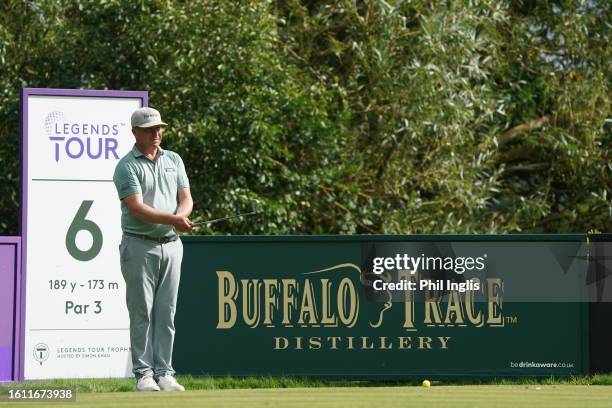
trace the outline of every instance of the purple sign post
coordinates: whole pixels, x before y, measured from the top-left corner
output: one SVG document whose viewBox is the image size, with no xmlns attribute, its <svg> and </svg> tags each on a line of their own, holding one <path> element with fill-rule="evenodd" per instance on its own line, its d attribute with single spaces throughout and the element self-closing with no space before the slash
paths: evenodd
<svg viewBox="0 0 612 408">
<path fill-rule="evenodd" d="M 16 317 L 19 289 L 18 285 L 19 280 L 21 257 L 21 237 L 0 237 L 0 353 L 0 382 L 14 380 L 16 376 L 16 368 L 18 365 L 15 352 L 16 348 L 16 336 L 20 328 L 14 325 L 18 322 Z"/>
</svg>

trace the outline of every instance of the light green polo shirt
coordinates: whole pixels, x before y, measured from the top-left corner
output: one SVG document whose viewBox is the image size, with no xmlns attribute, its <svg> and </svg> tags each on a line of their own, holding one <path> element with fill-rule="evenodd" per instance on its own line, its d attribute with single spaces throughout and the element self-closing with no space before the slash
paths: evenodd
<svg viewBox="0 0 612 408">
<path fill-rule="evenodd" d="M 150 160 L 134 145 L 133 149 L 120 160 L 115 169 L 113 180 L 121 202 L 121 221 L 122 231 L 154 237 L 164 237 L 176 235 L 172 225 L 146 223 L 132 216 L 123 200 L 124 198 L 137 193 L 142 195 L 144 203 L 160 211 L 171 213 L 175 213 L 178 207 L 177 190 L 183 188 L 190 188 L 183 161 L 177 153 L 159 148 L 155 160 Z"/>
</svg>

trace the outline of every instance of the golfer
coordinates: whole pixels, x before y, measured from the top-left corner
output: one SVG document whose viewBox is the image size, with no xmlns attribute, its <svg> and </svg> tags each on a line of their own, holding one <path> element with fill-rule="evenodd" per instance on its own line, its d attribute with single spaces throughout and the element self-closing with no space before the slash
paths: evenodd
<svg viewBox="0 0 612 408">
<path fill-rule="evenodd" d="M 130 337 L 133 371 L 137 379 L 136 391 L 184 391 L 184 387 L 176 382 L 172 365 L 172 355 L 175 330 L 174 317 L 178 291 L 183 248 L 177 232 L 191 232 L 192 224 L 188 217 L 191 213 L 193 205 L 187 176 L 182 160 L 178 154 L 161 148 L 164 123 L 158 111 L 151 108 L 140 108 L 131 115 L 132 132 L 135 138 L 135 146 L 117 164 L 113 178 L 121 203 L 121 223 L 123 234 L 119 248 L 121 269 L 126 285 L 126 298 L 130 321 Z"/>
</svg>

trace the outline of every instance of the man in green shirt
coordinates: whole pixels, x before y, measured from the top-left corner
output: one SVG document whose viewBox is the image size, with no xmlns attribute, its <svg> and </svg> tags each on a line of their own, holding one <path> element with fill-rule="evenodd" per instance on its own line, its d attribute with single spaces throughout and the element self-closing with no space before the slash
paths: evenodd
<svg viewBox="0 0 612 408">
<path fill-rule="evenodd" d="M 174 318 L 180 275 L 183 248 L 177 232 L 191 232 L 192 224 L 188 217 L 191 213 L 193 205 L 188 181 L 183 162 L 179 154 L 160 148 L 164 124 L 158 111 L 151 108 L 140 108 L 133 113 L 131 118 L 132 132 L 136 140 L 134 148 L 117 163 L 113 179 L 121 202 L 123 238 L 119 247 L 122 273 L 126 283 L 126 298 L 130 321 L 130 336 L 133 370 L 137 380 L 137 391 L 184 391 L 183 387 L 175 381 L 172 365 L 172 354 L 174 335 Z"/>
</svg>

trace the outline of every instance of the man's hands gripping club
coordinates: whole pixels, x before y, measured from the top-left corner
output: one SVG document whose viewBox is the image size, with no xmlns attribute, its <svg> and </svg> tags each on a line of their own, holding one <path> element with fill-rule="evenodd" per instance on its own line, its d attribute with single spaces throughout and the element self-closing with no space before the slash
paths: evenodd
<svg viewBox="0 0 612 408">
<path fill-rule="evenodd" d="M 177 231 L 189 233 L 193 228 L 193 224 L 188 218 L 191 213 L 193 206 L 193 202 L 189 188 L 178 189 L 177 197 L 178 207 L 175 215 L 173 214 L 160 211 L 144 203 L 141 194 L 133 194 L 123 199 L 130 212 L 135 218 L 148 223 L 172 225 Z"/>
</svg>

